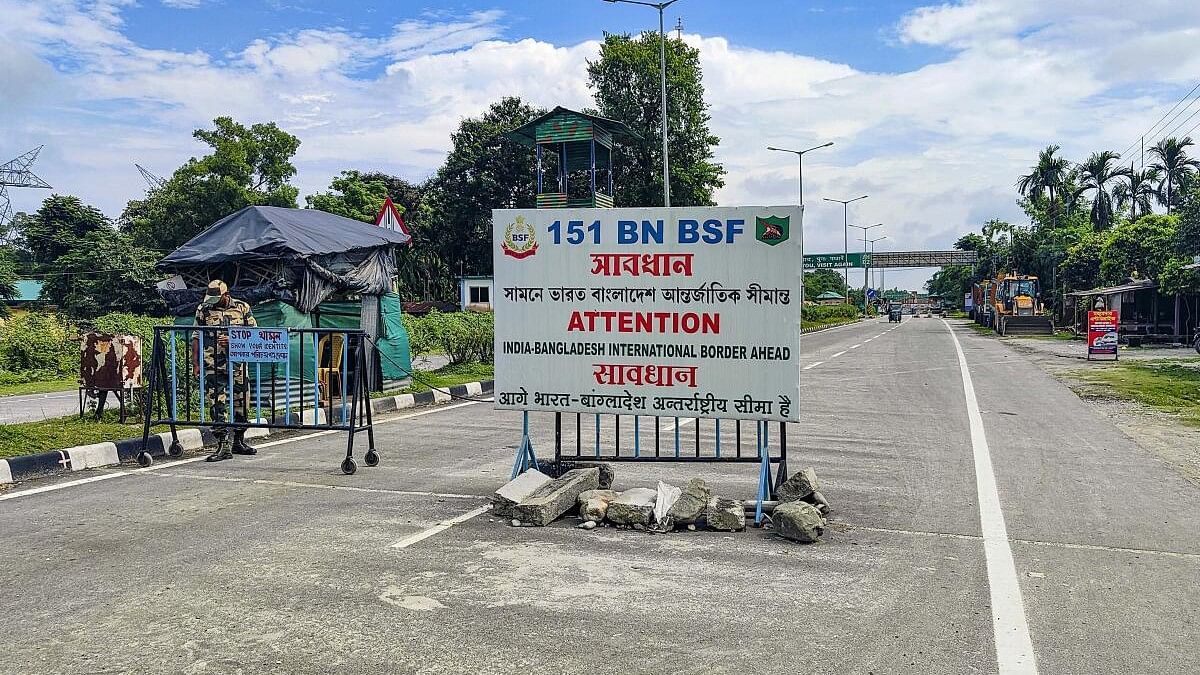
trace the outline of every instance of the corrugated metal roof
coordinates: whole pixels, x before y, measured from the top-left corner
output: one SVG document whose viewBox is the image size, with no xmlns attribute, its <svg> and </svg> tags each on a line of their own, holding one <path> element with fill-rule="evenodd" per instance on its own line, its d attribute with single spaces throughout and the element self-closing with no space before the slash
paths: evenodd
<svg viewBox="0 0 1200 675">
<path fill-rule="evenodd" d="M 622 122 L 567 109 L 557 105 L 553 110 L 519 127 L 504 134 L 506 137 L 532 147 L 536 142 L 537 128 L 541 123 L 557 115 L 574 116 L 590 120 L 593 124 L 603 127 L 620 141 L 629 138 L 638 139 L 642 137 Z"/>
<path fill-rule="evenodd" d="M 1097 295 L 1108 295 L 1132 291 L 1157 289 L 1158 285 L 1151 280 L 1142 280 L 1111 287 L 1104 287 L 1083 291 L 1079 291 L 1068 293 L 1067 296 L 1081 297 Z"/>
<path fill-rule="evenodd" d="M 831 299 L 844 299 L 844 296 L 839 294 L 834 291 L 827 291 L 815 297 L 816 300 Z"/>
</svg>

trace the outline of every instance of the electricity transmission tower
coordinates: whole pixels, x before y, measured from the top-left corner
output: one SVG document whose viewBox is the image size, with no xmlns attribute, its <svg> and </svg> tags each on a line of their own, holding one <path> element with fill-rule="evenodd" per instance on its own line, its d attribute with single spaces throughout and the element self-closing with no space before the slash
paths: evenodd
<svg viewBox="0 0 1200 675">
<path fill-rule="evenodd" d="M 134 165 L 148 185 L 152 189 L 162 188 L 166 181 L 161 177 L 151 172 L 139 164 L 135 163 Z"/>
<path fill-rule="evenodd" d="M 34 174 L 30 168 L 43 146 L 38 147 L 0 165 L 0 225 L 10 222 L 13 216 L 12 209 L 7 189 L 9 187 L 52 189 L 49 184 Z"/>
</svg>

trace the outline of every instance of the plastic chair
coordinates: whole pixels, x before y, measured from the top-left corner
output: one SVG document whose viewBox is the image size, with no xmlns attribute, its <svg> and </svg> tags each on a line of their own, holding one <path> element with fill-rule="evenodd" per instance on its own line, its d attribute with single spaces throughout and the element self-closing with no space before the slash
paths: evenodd
<svg viewBox="0 0 1200 675">
<path fill-rule="evenodd" d="M 342 381 L 341 367 L 342 363 L 342 354 L 345 335 L 336 333 L 326 335 L 318 341 L 318 363 L 323 364 L 327 363 L 330 365 L 318 367 L 318 379 L 321 388 L 326 394 L 326 399 L 332 398 L 335 392 L 340 393 Z M 336 377 L 337 389 L 330 386 Z M 331 345 L 333 350 L 327 352 Z"/>
</svg>

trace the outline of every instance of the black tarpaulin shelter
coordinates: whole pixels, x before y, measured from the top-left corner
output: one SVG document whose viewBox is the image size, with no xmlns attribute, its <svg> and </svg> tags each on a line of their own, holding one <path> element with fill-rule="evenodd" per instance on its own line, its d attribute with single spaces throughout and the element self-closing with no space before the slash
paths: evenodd
<svg viewBox="0 0 1200 675">
<path fill-rule="evenodd" d="M 373 347 L 368 348 L 374 367 L 367 373 L 371 390 L 378 389 L 382 378 L 395 379 L 406 376 L 410 367 L 407 338 L 399 318 L 401 306 L 392 286 L 396 275 L 395 248 L 410 242 L 408 234 L 317 210 L 262 206 L 250 206 L 224 217 L 162 259 L 157 266 L 161 271 L 182 276 L 182 288 L 161 288 L 160 292 L 179 321 L 190 321 L 210 279 L 225 280 L 234 296 L 252 304 L 261 317 L 280 326 L 346 328 L 357 322 L 390 358 L 382 365 Z M 293 306 L 299 315 L 280 304 Z"/>
<path fill-rule="evenodd" d="M 222 219 L 162 259 L 158 269 L 182 275 L 188 290 L 164 292 L 169 304 L 193 308 L 209 279 L 221 278 L 231 286 L 241 288 L 251 301 L 273 298 L 287 302 L 306 314 L 335 293 L 382 295 L 389 292 L 395 275 L 394 248 L 411 241 L 406 234 L 317 210 L 250 205 Z"/>
</svg>

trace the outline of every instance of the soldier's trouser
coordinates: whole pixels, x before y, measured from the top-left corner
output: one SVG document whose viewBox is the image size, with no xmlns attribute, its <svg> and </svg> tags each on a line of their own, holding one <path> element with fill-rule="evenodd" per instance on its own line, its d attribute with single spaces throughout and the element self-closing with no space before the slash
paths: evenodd
<svg viewBox="0 0 1200 675">
<path fill-rule="evenodd" d="M 214 425 L 213 433 L 219 442 L 224 440 L 228 437 L 229 427 L 219 425 L 228 419 L 227 412 L 230 401 L 227 391 L 229 382 L 228 373 L 224 368 L 215 368 L 206 375 L 206 399 Z M 245 396 L 248 390 L 246 382 L 244 366 L 234 370 L 233 422 L 246 422 Z M 235 431 L 235 438 L 240 441 L 244 435 L 244 429 Z"/>
</svg>

